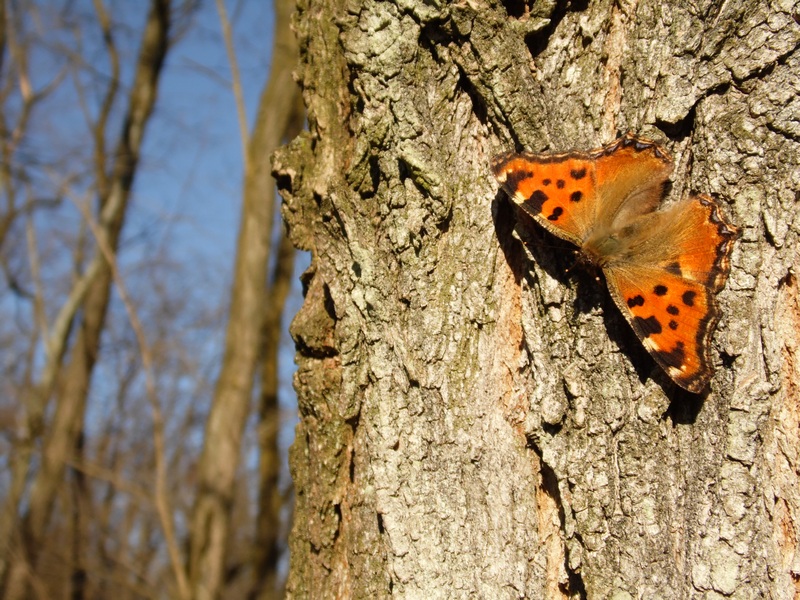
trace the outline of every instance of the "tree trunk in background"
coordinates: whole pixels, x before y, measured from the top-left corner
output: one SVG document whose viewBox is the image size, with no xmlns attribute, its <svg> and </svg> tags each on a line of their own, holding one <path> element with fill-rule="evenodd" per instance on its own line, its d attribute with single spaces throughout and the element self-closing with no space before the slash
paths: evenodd
<svg viewBox="0 0 800 600">
<path fill-rule="evenodd" d="M 287 132 L 297 120 L 297 90 L 291 74 L 297 63 L 296 41 L 290 25 L 294 4 L 287 0 L 275 1 L 275 35 L 270 78 L 262 94 L 257 117 L 247 149 L 242 212 L 223 362 L 207 423 L 202 455 L 198 465 L 199 485 L 193 508 L 189 552 L 189 573 L 193 599 L 218 598 L 224 585 L 228 543 L 231 532 L 231 514 L 245 422 L 251 411 L 253 384 L 262 348 L 262 326 L 265 312 L 267 277 L 274 219 L 274 186 L 269 157 L 286 138 Z"/>
<path fill-rule="evenodd" d="M 293 279 L 295 249 L 284 231 L 280 240 L 262 327 L 262 342 L 261 383 L 258 414 L 259 482 L 255 538 L 253 542 L 253 585 L 249 596 L 251 600 L 271 600 L 285 597 L 279 583 L 283 578 L 279 571 L 279 562 L 286 545 L 286 514 L 287 496 L 280 487 L 280 477 L 283 464 L 279 442 L 280 429 L 285 426 L 279 402 L 279 354 L 281 335 L 285 330 L 283 317 L 286 300 Z M 302 100 L 297 88 L 297 99 Z"/>
<path fill-rule="evenodd" d="M 612 598 L 795 598 L 799 592 L 800 453 L 798 256 L 800 24 L 790 2 L 664 3 L 658 0 L 557 3 L 454 3 L 303 0 L 297 23 L 310 131 L 282 150 L 275 162 L 293 242 L 313 252 L 305 304 L 291 327 L 298 348 L 296 386 L 301 419 L 291 455 L 296 501 L 288 591 L 290 598 L 353 597 Z M 719 298 L 723 316 L 712 343 L 717 373 L 707 394 L 696 396 L 677 389 L 663 378 L 602 287 L 586 275 L 561 276 L 562 263 L 549 246 L 527 250 L 512 234 L 517 217 L 488 171 L 491 155 L 517 147 L 557 151 L 594 148 L 628 129 L 659 140 L 676 156 L 672 199 L 696 190 L 719 195 L 731 220 L 744 231 L 733 253 L 731 277 Z"/>
<path fill-rule="evenodd" d="M 253 543 L 253 585 L 249 595 L 250 599 L 267 600 L 284 597 L 282 582 L 286 574 L 280 572 L 280 559 L 286 548 L 287 534 L 287 504 L 292 498 L 280 488 L 280 474 L 285 469 L 279 442 L 279 434 L 285 424 L 281 414 L 279 380 L 279 362 L 281 337 L 286 328 L 284 318 L 287 298 L 292 286 L 296 251 L 285 229 L 281 226 L 281 233 L 265 305 L 262 326 L 260 389 L 258 408 L 259 485 L 255 537 Z M 293 84 L 294 104 L 292 112 L 288 117 L 284 140 L 292 139 L 302 131 L 305 112 L 299 87 Z M 292 34 L 293 49 L 296 67 L 297 61 L 296 40 Z M 276 193 L 273 185 L 270 194 Z"/>
<path fill-rule="evenodd" d="M 81 319 L 70 354 L 70 362 L 64 369 L 54 415 L 45 435 L 40 467 L 32 483 L 27 511 L 23 519 L 18 551 L 8 570 L 4 597 L 10 599 L 26 597 L 29 572 L 34 568 L 56 497 L 64 481 L 66 463 L 79 457 L 87 396 L 106 316 L 113 279 L 110 265 L 103 259 L 101 265 L 85 296 L 82 306 Z M 110 175 L 106 175 L 101 165 L 96 168 L 104 179 L 96 181 L 99 191 L 98 222 L 108 248 L 115 252 L 118 245 L 131 190 L 138 165 L 139 154 L 145 129 L 154 108 L 162 65 L 167 52 L 171 9 L 169 0 L 152 0 L 138 61 L 136 78 L 128 101 L 127 116 L 116 150 Z M 98 150 L 100 162 L 106 157 Z M 100 138 L 107 134 L 103 126 Z"/>
</svg>

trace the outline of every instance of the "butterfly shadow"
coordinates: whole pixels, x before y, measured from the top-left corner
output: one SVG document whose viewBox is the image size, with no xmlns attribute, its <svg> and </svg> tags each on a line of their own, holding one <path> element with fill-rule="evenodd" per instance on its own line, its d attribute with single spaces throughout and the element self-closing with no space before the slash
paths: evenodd
<svg viewBox="0 0 800 600">
<path fill-rule="evenodd" d="M 629 359 L 641 383 L 651 378 L 661 387 L 670 402 L 662 418 L 670 418 L 674 424 L 694 424 L 708 394 L 707 390 L 697 394 L 685 390 L 676 385 L 655 363 L 619 310 L 607 290 L 601 271 L 581 260 L 574 245 L 549 233 L 524 212 L 516 208 L 503 192 L 499 191 L 492 204 L 493 221 L 499 244 L 518 285 L 526 278 L 531 287 L 535 287 L 535 280 L 530 263 L 520 245 L 520 239 L 536 262 L 547 274 L 566 286 L 578 286 L 572 305 L 574 313 L 589 313 L 598 306 L 602 308 L 604 322 L 609 338 Z M 516 226 L 519 239 L 512 236 Z"/>
<path fill-rule="evenodd" d="M 575 246 L 553 235 L 546 231 L 524 212 L 518 209 L 506 198 L 504 193 L 499 192 L 492 204 L 492 214 L 497 238 L 505 258 L 514 275 L 516 283 L 520 284 L 525 278 L 532 286 L 535 280 L 530 267 L 530 263 L 521 245 L 528 249 L 536 263 L 552 277 L 565 285 L 569 285 L 571 278 L 569 271 L 576 262 Z M 519 238 L 512 236 L 516 228 Z"/>
</svg>

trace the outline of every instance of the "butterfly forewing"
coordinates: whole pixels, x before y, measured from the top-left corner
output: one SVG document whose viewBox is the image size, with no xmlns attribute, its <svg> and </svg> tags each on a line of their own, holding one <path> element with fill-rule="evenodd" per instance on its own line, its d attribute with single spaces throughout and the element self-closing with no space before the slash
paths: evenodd
<svg viewBox="0 0 800 600">
<path fill-rule="evenodd" d="M 622 226 L 638 216 L 654 211 L 658 206 L 664 194 L 664 186 L 672 170 L 672 161 L 669 155 L 655 143 L 643 140 L 627 135 L 607 146 L 594 152 L 596 156 L 596 180 L 599 208 L 598 219 L 608 225 Z"/>
<path fill-rule="evenodd" d="M 497 179 L 514 202 L 552 233 L 577 245 L 586 237 L 594 221 L 595 205 L 587 200 L 595 197 L 594 174 L 594 163 L 583 155 L 573 154 L 552 156 L 523 153 L 502 155 L 493 160 L 492 167 Z"/>
</svg>

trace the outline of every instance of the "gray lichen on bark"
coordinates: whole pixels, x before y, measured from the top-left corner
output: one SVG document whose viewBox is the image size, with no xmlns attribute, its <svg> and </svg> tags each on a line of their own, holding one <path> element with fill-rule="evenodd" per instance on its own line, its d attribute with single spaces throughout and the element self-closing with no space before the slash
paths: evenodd
<svg viewBox="0 0 800 600">
<path fill-rule="evenodd" d="M 289 591 L 290 597 L 720 597 L 795 597 L 799 569 L 798 402 L 797 200 L 800 195 L 800 120 L 797 10 L 789 2 L 617 3 L 335 2 L 301 2 L 296 23 L 304 59 L 299 75 L 309 112 L 309 132 L 276 155 L 274 165 L 286 202 L 283 212 L 297 245 L 313 251 L 305 305 L 291 328 L 299 349 L 296 383 L 301 419 L 291 457 L 297 497 Z M 677 158 L 670 199 L 696 191 L 716 194 L 743 234 L 733 254 L 731 280 L 718 298 L 725 314 L 713 339 L 717 373 L 708 393 L 698 397 L 675 389 L 648 357 L 604 290 L 589 274 L 563 275 L 568 247 L 527 228 L 511 233 L 517 218 L 489 176 L 488 161 L 494 153 L 522 146 L 537 151 L 595 147 L 628 129 L 659 139 Z"/>
</svg>

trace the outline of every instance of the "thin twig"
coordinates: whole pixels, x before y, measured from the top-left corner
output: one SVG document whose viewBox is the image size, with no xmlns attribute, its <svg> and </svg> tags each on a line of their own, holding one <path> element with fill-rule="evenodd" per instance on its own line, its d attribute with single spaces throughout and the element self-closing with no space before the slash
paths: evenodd
<svg viewBox="0 0 800 600">
<path fill-rule="evenodd" d="M 153 426 L 155 468 L 155 504 L 163 530 L 180 597 L 188 600 L 189 594 L 188 582 L 170 511 L 170 504 L 167 494 L 167 482 L 165 460 L 164 424 L 160 406 L 156 394 L 156 389 L 153 374 L 153 358 L 142 325 L 118 268 L 114 252 L 109 245 L 106 235 L 84 205 L 75 202 L 96 240 L 101 253 L 108 264 L 120 298 L 123 304 L 140 351 L 145 378 L 146 394 L 151 407 Z"/>
<path fill-rule="evenodd" d="M 224 0 L 216 0 L 223 36 L 230 65 L 232 80 L 232 87 L 236 106 L 240 132 L 240 137 L 242 144 L 242 154 L 245 165 L 245 173 L 249 173 L 250 169 L 249 153 L 246 151 L 249 143 L 249 137 L 246 113 L 240 73 L 236 57 L 231 26 L 226 11 Z"/>
</svg>

